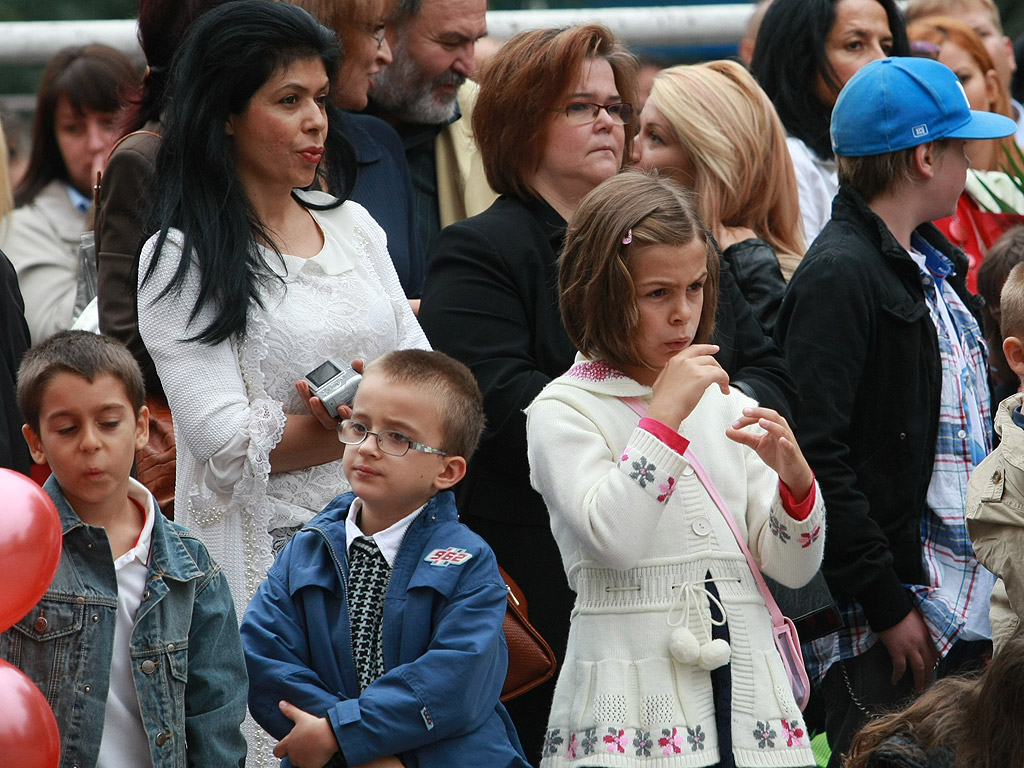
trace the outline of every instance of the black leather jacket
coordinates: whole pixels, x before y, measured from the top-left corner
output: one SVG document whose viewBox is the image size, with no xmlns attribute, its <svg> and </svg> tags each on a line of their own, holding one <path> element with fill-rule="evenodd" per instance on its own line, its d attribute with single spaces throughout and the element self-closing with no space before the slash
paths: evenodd
<svg viewBox="0 0 1024 768">
<path fill-rule="evenodd" d="M 855 190 L 842 186 L 833 203 L 833 218 L 814 242 L 790 282 L 776 325 L 776 338 L 787 359 L 801 398 L 796 436 L 823 490 L 827 512 L 827 537 L 823 571 L 835 596 L 859 601 L 873 630 L 880 631 L 897 624 L 912 609 L 912 600 L 901 584 L 928 584 L 922 565 L 920 526 L 933 465 L 940 404 L 941 366 L 936 332 L 925 301 L 923 281 L 929 280 Z M 967 259 L 929 223 L 916 232 L 953 261 L 956 272 L 948 279 L 969 308 L 975 304 L 964 287 Z"/>
</svg>

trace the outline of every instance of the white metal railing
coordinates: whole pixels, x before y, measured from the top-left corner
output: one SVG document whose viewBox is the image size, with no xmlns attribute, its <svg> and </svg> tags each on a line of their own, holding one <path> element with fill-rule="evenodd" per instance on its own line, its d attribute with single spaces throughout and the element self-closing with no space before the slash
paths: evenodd
<svg viewBox="0 0 1024 768">
<path fill-rule="evenodd" d="M 674 6 L 653 6 L 622 8 L 522 10 L 518 11 L 490 11 L 487 15 L 488 31 L 493 37 L 506 38 L 527 29 L 596 22 L 606 24 L 626 43 L 632 45 L 684 45 L 733 44 L 740 40 L 754 7 L 750 2 L 713 5 Z M 102 43 L 118 49 L 137 59 L 142 58 L 137 40 L 135 20 L 115 20 L 15 22 L 0 22 L 0 64 L 42 64 L 56 51 L 66 46 Z"/>
</svg>

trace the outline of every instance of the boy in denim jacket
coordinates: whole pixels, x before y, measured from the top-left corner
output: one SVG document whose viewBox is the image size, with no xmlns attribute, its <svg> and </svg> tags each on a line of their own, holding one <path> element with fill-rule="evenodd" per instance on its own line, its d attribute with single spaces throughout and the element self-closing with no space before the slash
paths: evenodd
<svg viewBox="0 0 1024 768">
<path fill-rule="evenodd" d="M 967 491 L 967 527 L 976 555 L 981 563 L 999 577 L 991 597 L 989 614 L 996 653 L 1019 629 L 1024 610 L 1024 569 L 1021 564 L 1024 553 L 1024 415 L 1021 410 L 1024 394 L 1018 392 L 1000 402 L 995 415 L 995 431 L 1002 437 L 999 446 L 979 464 L 969 481 Z M 1024 265 L 1018 264 L 1010 272 L 1001 290 L 999 305 L 1000 327 L 1003 338 L 1003 351 L 1009 367 L 1024 381 Z"/>
<path fill-rule="evenodd" d="M 239 727 L 245 715 L 246 675 L 233 603 L 225 577 L 196 536 L 164 518 L 147 489 L 129 476 L 136 451 L 148 441 L 148 414 L 140 368 L 126 348 L 112 338 L 79 331 L 60 332 L 27 352 L 18 371 L 18 404 L 26 423 L 22 429 L 34 461 L 49 464 L 53 473 L 44 486 L 57 507 L 63 530 L 63 547 L 57 574 L 43 598 L 19 623 L 0 636 L 0 655 L 32 678 L 53 708 L 62 739 L 60 767 L 152 766 L 160 768 L 243 766 L 247 749 Z"/>
<path fill-rule="evenodd" d="M 402 350 L 389 353 L 368 366 L 353 403 L 352 417 L 339 424 L 339 439 L 346 444 L 342 465 L 354 492 L 339 496 L 286 545 L 250 604 L 240 628 L 250 675 L 250 710 L 255 720 L 281 741 L 274 750 L 285 766 L 373 766 L 379 768 L 527 767 L 519 741 L 499 697 L 507 669 L 507 650 L 502 628 L 508 594 L 489 546 L 458 521 L 451 487 L 461 479 L 483 428 L 482 397 L 467 367 L 436 351 Z"/>
</svg>

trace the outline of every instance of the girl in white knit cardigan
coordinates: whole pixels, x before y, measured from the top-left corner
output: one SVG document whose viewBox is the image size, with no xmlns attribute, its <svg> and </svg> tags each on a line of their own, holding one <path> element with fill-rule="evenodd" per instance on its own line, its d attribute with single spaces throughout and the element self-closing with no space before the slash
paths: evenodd
<svg viewBox="0 0 1024 768">
<path fill-rule="evenodd" d="M 817 570 L 824 547 L 824 508 L 812 474 L 785 419 L 729 387 L 728 376 L 713 357 L 718 348 L 708 344 L 716 306 L 719 255 L 699 220 L 691 193 L 669 180 L 629 171 L 602 183 L 582 201 L 569 227 L 559 275 L 561 310 L 565 327 L 581 353 L 572 369 L 545 388 L 528 410 L 529 455 L 533 484 L 545 499 L 570 585 L 577 592 L 566 657 L 556 686 L 542 766 L 806 766 L 814 763 L 805 728 L 774 640 L 768 609 L 730 527 L 695 474 L 691 454 L 705 466 L 761 570 L 790 587 L 803 586 Z"/>
</svg>

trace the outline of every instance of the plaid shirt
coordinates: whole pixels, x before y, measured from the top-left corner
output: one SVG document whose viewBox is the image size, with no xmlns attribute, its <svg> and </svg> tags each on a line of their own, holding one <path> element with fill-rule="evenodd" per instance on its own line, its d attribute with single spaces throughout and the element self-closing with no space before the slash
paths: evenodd
<svg viewBox="0 0 1024 768">
<path fill-rule="evenodd" d="M 986 368 L 986 347 L 977 322 L 945 279 L 952 271 L 952 263 L 915 235 L 912 245 L 925 256 L 926 296 L 931 318 L 936 327 L 942 368 L 940 411 L 933 470 L 921 523 L 923 563 L 930 582 L 926 585 L 906 584 L 941 656 L 946 654 L 963 630 L 970 611 L 984 610 L 983 625 L 987 626 L 987 608 L 994 577 L 978 563 L 965 527 L 964 504 L 969 474 L 991 449 L 991 426 Z M 821 680 L 833 662 L 865 653 L 880 637 L 870 629 L 861 606 L 854 601 L 838 600 L 838 606 L 846 625 L 838 632 L 803 645 L 806 665 L 812 680 Z"/>
</svg>

